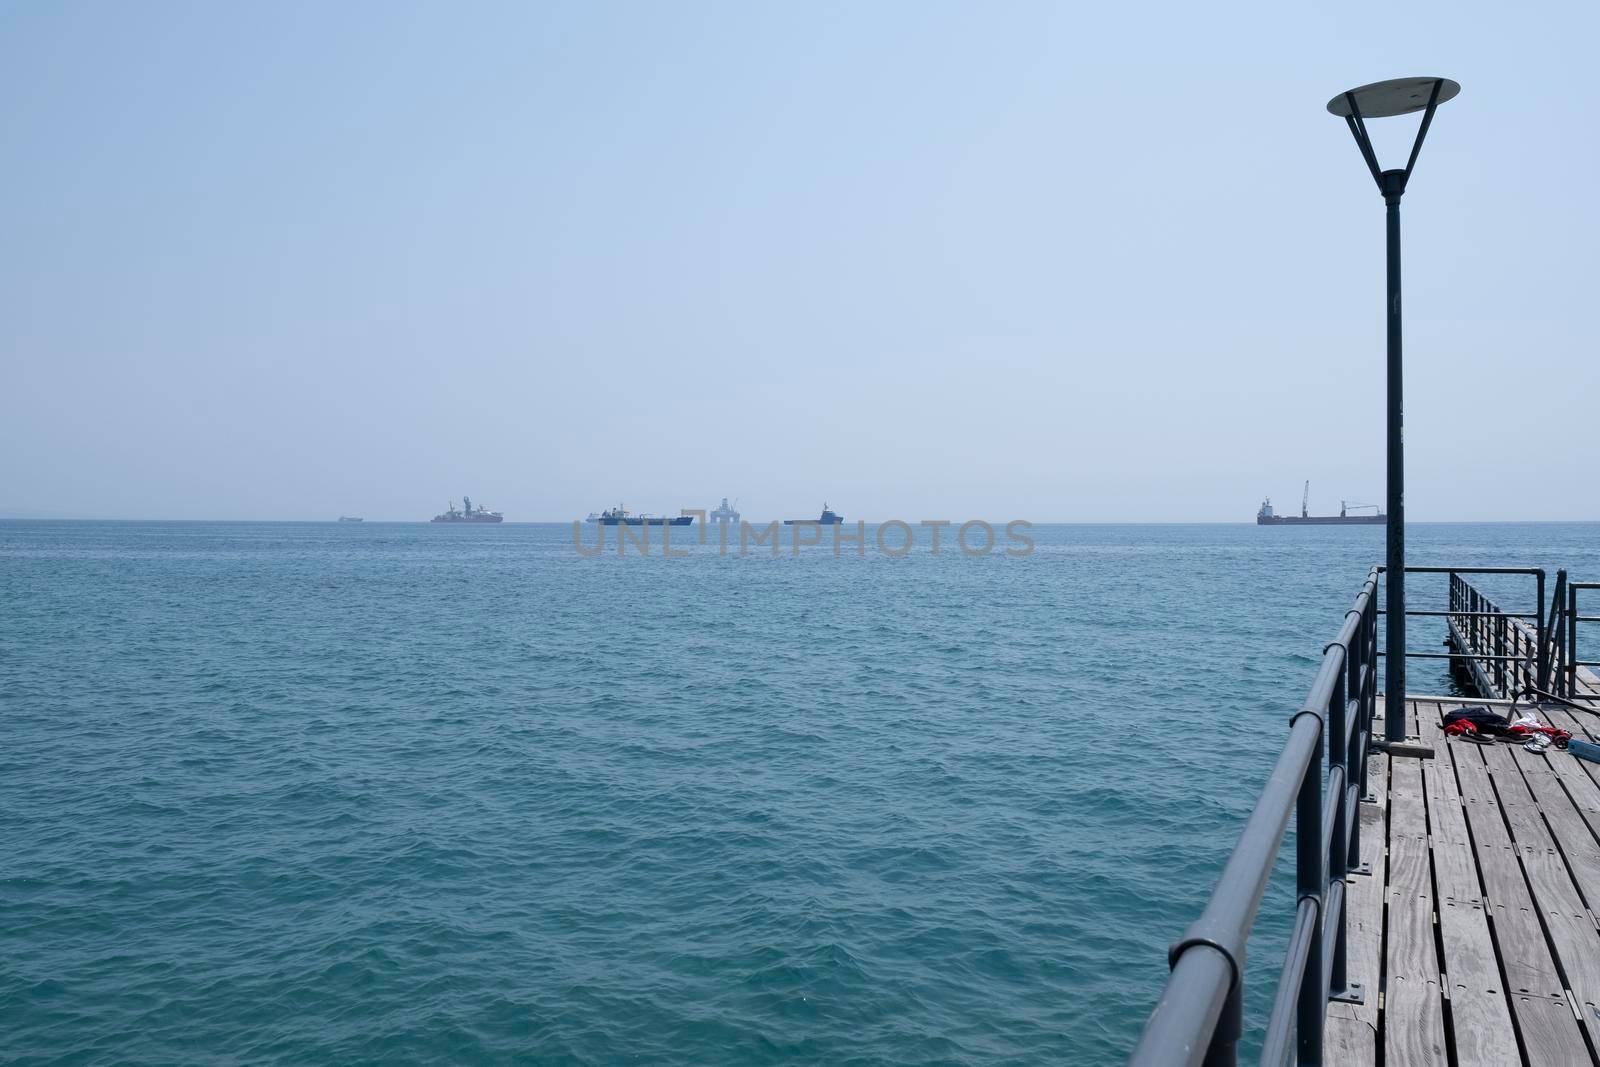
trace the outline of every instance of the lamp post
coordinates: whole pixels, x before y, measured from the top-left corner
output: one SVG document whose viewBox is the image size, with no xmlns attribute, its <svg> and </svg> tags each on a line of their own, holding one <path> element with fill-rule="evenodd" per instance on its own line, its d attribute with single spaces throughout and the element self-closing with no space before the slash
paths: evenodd
<svg viewBox="0 0 1600 1067">
<path fill-rule="evenodd" d="M 1405 738 L 1405 654 L 1406 646 L 1402 398 L 1401 272 L 1399 205 L 1437 106 L 1457 96 L 1460 84 L 1440 77 L 1398 78 L 1359 87 L 1336 96 L 1326 104 L 1328 112 L 1345 119 L 1387 206 L 1387 528 L 1385 579 L 1386 594 L 1385 741 L 1394 742 Z M 1425 111 L 1405 169 L 1380 170 L 1364 120 L 1412 113 Z"/>
</svg>

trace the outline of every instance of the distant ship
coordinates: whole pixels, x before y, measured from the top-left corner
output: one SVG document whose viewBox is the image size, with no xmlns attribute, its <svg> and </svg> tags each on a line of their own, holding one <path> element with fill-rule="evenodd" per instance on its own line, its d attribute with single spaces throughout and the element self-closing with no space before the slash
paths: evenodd
<svg viewBox="0 0 1600 1067">
<path fill-rule="evenodd" d="M 1257 525 L 1359 525 L 1386 524 L 1386 516 L 1373 504 L 1354 504 L 1342 501 L 1338 516 L 1312 516 L 1308 512 L 1309 484 L 1307 480 L 1303 494 L 1301 514 L 1297 516 L 1283 516 L 1275 514 L 1270 498 L 1264 499 L 1256 518 Z M 1351 510 L 1359 509 L 1364 511 L 1370 508 L 1374 512 L 1370 514 L 1350 514 Z"/>
<path fill-rule="evenodd" d="M 483 507 L 474 508 L 469 497 L 463 496 L 463 510 L 456 510 L 453 500 L 446 511 L 430 520 L 435 523 L 499 523 L 503 521 L 503 513 L 495 511 L 491 511 Z"/>
<path fill-rule="evenodd" d="M 343 523 L 358 523 L 364 521 L 362 517 L 340 516 L 337 521 Z"/>
<path fill-rule="evenodd" d="M 819 519 L 794 519 L 784 520 L 784 525 L 791 525 L 811 523 L 817 523 L 821 525 L 833 525 L 842 523 L 843 518 L 831 510 L 825 502 Z"/>
<path fill-rule="evenodd" d="M 620 505 L 601 512 L 596 521 L 603 526 L 688 526 L 693 522 L 693 516 L 689 515 L 674 517 L 655 516 L 647 514 L 634 515 Z"/>
<path fill-rule="evenodd" d="M 740 513 L 729 505 L 728 498 L 723 496 L 720 506 L 709 513 L 708 522 L 722 524 L 737 524 L 740 520 Z"/>
</svg>

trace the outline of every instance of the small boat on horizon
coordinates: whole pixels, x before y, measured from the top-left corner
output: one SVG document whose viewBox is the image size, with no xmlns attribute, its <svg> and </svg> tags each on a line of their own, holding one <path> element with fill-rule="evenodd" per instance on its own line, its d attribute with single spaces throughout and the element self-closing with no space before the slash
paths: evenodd
<svg viewBox="0 0 1600 1067">
<path fill-rule="evenodd" d="M 359 523 L 365 520 L 361 517 L 345 516 L 341 515 L 337 521 L 341 523 Z"/>
</svg>

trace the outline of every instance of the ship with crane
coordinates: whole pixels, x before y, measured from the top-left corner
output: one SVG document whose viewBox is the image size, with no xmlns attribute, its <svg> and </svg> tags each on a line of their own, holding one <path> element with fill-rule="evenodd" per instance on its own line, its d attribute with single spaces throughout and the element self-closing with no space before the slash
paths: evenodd
<svg viewBox="0 0 1600 1067">
<path fill-rule="evenodd" d="M 1301 511 L 1299 515 L 1278 515 L 1274 511 L 1270 497 L 1266 498 L 1259 509 L 1256 519 L 1257 525 L 1362 525 L 1385 524 L 1387 520 L 1378 505 L 1341 501 L 1339 515 L 1310 515 L 1309 510 L 1309 480 L 1307 480 L 1303 491 Z"/>
<path fill-rule="evenodd" d="M 493 511 L 481 506 L 474 508 L 470 497 L 463 496 L 463 509 L 457 509 L 452 500 L 446 511 L 429 520 L 434 523 L 499 523 L 503 521 L 503 514 L 497 511 Z"/>
</svg>

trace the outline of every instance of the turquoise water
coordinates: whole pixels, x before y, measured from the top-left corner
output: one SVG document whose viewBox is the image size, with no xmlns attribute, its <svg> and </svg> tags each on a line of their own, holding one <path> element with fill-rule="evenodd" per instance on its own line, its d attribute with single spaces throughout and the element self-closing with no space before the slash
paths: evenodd
<svg viewBox="0 0 1600 1067">
<path fill-rule="evenodd" d="M 0 1061 L 34 1063 L 241 1061 L 291 1064 L 424 1062 L 885 1063 L 1115 1062 L 1131 1045 L 1164 978 L 1164 949 L 1203 902 L 1329 639 L 1382 544 L 1381 528 L 1264 529 L 1246 525 L 1037 527 L 1031 556 L 939 554 L 836 556 L 826 545 L 793 555 L 580 558 L 566 526 L 0 523 Z M 1600 524 L 1413 526 L 1414 562 L 1545 565 L 1600 577 Z M 1252 962 L 1249 1008 L 1258 1025 L 1293 900 L 1286 880 L 1268 899 Z M 1447 691 L 1442 668 L 1414 667 L 1412 691 Z M 1443 584 L 1415 579 L 1414 607 L 1442 604 Z M 1532 585 L 1509 582 L 1505 607 L 1530 604 Z M 1419 622 L 1412 648 L 1437 648 L 1437 626 Z"/>
</svg>

